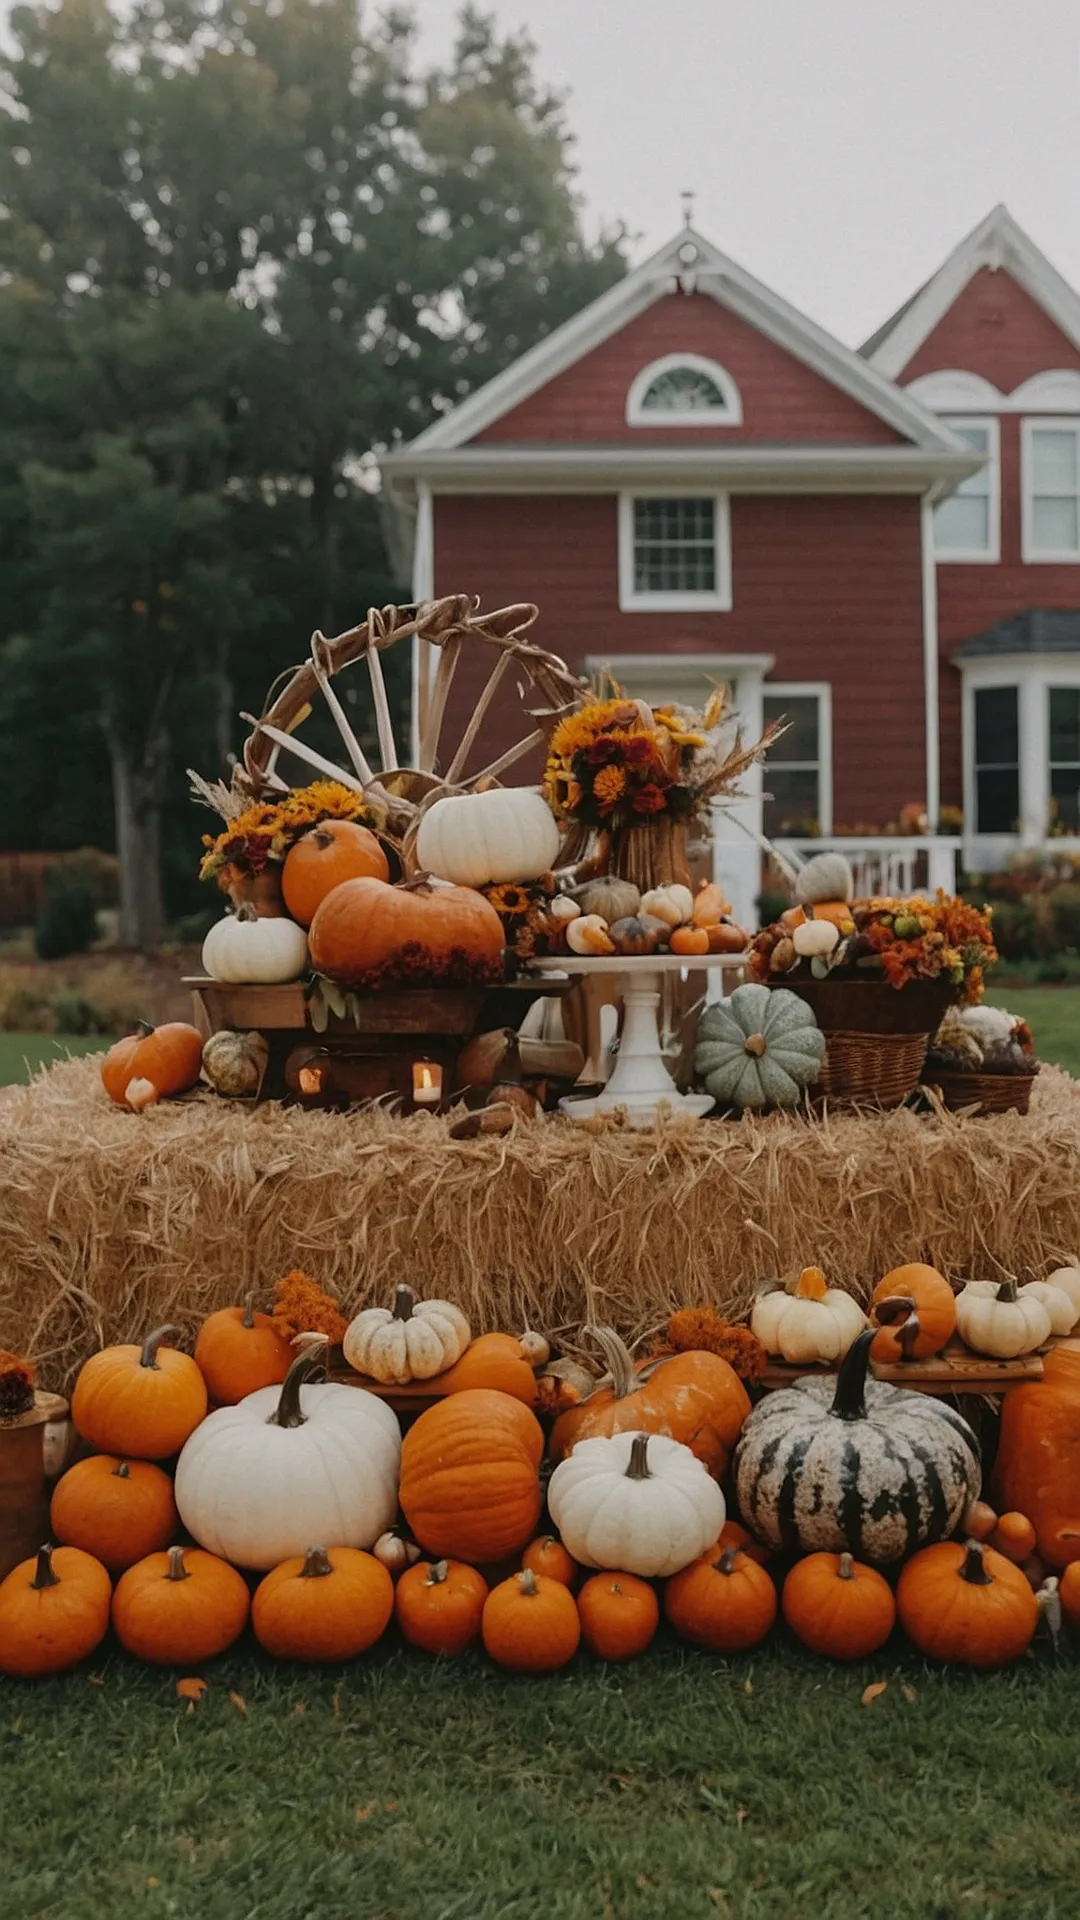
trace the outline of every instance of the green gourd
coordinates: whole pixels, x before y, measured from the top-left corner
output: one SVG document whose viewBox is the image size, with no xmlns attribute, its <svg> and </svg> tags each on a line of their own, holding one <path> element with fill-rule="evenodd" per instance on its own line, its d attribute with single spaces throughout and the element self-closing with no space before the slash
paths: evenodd
<svg viewBox="0 0 1080 1920">
<path fill-rule="evenodd" d="M 707 1005 L 699 1023 L 694 1065 L 707 1090 L 719 1103 L 750 1111 L 797 1105 L 803 1089 L 817 1077 L 827 1044 L 804 1000 L 784 989 L 772 989 L 756 983 L 737 988 L 728 1000 Z"/>
</svg>

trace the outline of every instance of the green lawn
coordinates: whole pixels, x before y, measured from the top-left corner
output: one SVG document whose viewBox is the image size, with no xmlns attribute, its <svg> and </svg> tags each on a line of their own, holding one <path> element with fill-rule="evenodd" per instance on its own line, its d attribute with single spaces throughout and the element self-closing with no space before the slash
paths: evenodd
<svg viewBox="0 0 1080 1920">
<path fill-rule="evenodd" d="M 1028 1021 L 1033 1031 L 1037 1053 L 1041 1058 L 1061 1065 L 1076 1077 L 1080 1077 L 1080 987 L 1041 987 L 993 990 L 987 993 L 987 1002 L 1004 1007 Z"/>
<path fill-rule="evenodd" d="M 480 1655 L 447 1665 L 389 1646 L 343 1672 L 276 1668 L 249 1650 L 205 1670 L 211 1687 L 192 1712 L 175 1695 L 175 1675 L 144 1670 L 118 1656 L 49 1683 L 0 1684 L 0 1804 L 4 1836 L 5 1914 L 20 1920 L 96 1920 L 130 1912 L 228 1920 L 702 1920 L 718 1914 L 764 1920 L 947 1920 L 1066 1919 L 1078 1912 L 1080 1662 L 1040 1650 L 1000 1676 L 928 1670 L 901 1646 L 851 1670 L 816 1662 L 780 1634 L 762 1654 L 726 1662 L 665 1640 L 631 1668 L 610 1668 L 582 1657 L 564 1676 L 519 1681 L 494 1672 Z M 864 1707 L 862 1688 L 883 1678 L 888 1692 Z"/>
<path fill-rule="evenodd" d="M 38 1033 L 15 1033 L 0 1031 L 0 1086 L 23 1082 L 37 1069 L 72 1055 L 78 1056 L 104 1051 L 113 1041 L 104 1036 L 53 1035 Z"/>
</svg>

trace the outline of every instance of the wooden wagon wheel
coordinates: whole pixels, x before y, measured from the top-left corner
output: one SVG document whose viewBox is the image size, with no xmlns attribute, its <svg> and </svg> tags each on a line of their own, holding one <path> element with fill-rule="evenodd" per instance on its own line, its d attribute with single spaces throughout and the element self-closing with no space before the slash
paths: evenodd
<svg viewBox="0 0 1080 1920">
<path fill-rule="evenodd" d="M 525 637 L 538 615 L 536 606 L 522 603 L 482 615 L 478 600 L 461 594 L 416 606 L 372 608 L 363 623 L 329 640 L 318 631 L 312 636 L 310 658 L 273 683 L 260 716 L 240 715 L 253 727 L 234 780 L 253 800 L 289 790 L 277 768 L 284 749 L 318 773 L 362 793 L 385 811 L 387 837 L 400 848 L 413 839 L 422 809 L 446 793 L 471 791 L 490 783 L 546 739 L 554 722 L 589 698 L 588 686 L 559 659 Z M 379 655 L 388 647 L 415 637 L 438 658 L 433 675 L 420 662 L 417 764 L 414 768 L 400 763 Z M 490 763 L 466 777 L 467 760 L 499 687 L 516 665 L 542 697 L 546 709 L 528 716 L 536 724 Z M 441 770 L 440 747 L 448 696 L 462 651 L 476 644 L 494 649 L 494 662 L 461 739 Z M 379 767 L 371 766 L 332 684 L 337 675 L 358 661 L 367 662 L 379 745 Z M 348 766 L 340 766 L 296 736 L 320 695 L 342 739 Z"/>
</svg>

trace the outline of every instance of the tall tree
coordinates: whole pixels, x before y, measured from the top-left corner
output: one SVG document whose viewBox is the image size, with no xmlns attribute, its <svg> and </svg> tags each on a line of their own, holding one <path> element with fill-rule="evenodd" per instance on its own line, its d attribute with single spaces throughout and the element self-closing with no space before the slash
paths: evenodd
<svg viewBox="0 0 1080 1920">
<path fill-rule="evenodd" d="M 162 813 L 167 873 L 191 826 L 180 814 L 182 756 L 218 762 L 240 742 L 234 716 L 297 651 L 296 634 L 315 622 L 330 632 L 393 592 L 373 490 L 378 449 L 416 431 L 624 270 L 619 234 L 586 244 L 575 203 L 563 106 L 538 82 L 528 41 L 499 38 L 487 17 L 467 7 L 454 56 L 443 71 L 421 71 L 409 16 L 396 13 L 364 32 L 353 0 L 146 0 L 115 15 L 102 0 L 22 7 L 12 16 L 13 51 L 0 80 L 9 102 L 0 162 L 0 367 L 11 402 L 0 425 L 0 559 L 11 587 L 1 619 L 0 719 L 19 720 L 28 751 L 31 713 L 75 706 L 91 770 L 103 744 L 110 768 L 125 940 L 152 945 L 162 930 Z M 78 763 L 50 774 L 78 793 Z"/>
</svg>

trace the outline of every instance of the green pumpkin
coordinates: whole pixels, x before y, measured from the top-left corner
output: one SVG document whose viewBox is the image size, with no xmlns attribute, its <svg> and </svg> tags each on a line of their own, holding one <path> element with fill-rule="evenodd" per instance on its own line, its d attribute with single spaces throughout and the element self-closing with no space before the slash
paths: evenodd
<svg viewBox="0 0 1080 1920">
<path fill-rule="evenodd" d="M 707 1090 L 722 1105 L 732 1105 L 740 1110 L 758 1111 L 767 1106 L 788 1107 L 797 1106 L 802 1090 L 817 1077 L 825 1051 L 826 1041 L 806 1003 L 792 992 L 749 983 L 736 989 L 729 999 L 706 1006 L 699 1023 L 694 1065 Z"/>
</svg>

